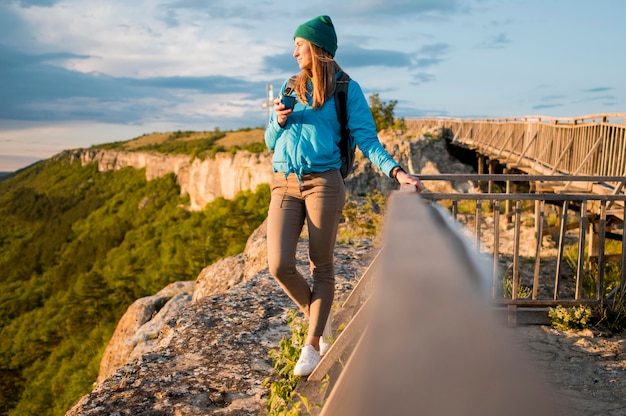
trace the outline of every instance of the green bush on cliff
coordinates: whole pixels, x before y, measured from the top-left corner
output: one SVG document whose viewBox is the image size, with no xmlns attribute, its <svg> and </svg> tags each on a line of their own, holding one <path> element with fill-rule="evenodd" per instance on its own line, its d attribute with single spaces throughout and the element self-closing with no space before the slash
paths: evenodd
<svg viewBox="0 0 626 416">
<path fill-rule="evenodd" d="M 118 321 L 129 305 L 138 298 L 156 293 L 169 283 L 180 280 L 195 280 L 202 268 L 223 257 L 242 252 L 249 235 L 265 220 L 269 200 L 269 186 L 263 185 L 254 192 L 242 192 L 233 200 L 217 199 L 202 211 L 192 212 L 186 209 L 188 199 L 183 197 L 173 175 L 150 181 L 145 180 L 145 171 L 128 168 L 115 172 L 98 172 L 95 165 L 81 166 L 64 159 L 38 164 L 0 183 L 0 315 L 0 414 L 19 415 L 63 415 L 79 397 L 91 391 L 98 372 L 100 359 Z"/>
</svg>

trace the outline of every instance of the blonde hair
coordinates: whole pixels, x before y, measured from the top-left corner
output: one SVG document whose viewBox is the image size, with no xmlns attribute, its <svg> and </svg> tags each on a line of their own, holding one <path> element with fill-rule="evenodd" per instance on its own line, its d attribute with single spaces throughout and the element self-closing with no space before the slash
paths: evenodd
<svg viewBox="0 0 626 416">
<path fill-rule="evenodd" d="M 315 109 L 321 108 L 328 99 L 334 94 L 336 73 L 342 69 L 330 54 L 321 48 L 307 41 L 310 47 L 312 60 L 312 66 L 311 70 L 304 70 L 297 76 L 294 88 L 299 100 L 306 105 L 311 105 L 307 99 L 307 87 L 309 80 L 316 80 L 312 83 L 313 89 L 313 100 L 312 107 Z"/>
</svg>

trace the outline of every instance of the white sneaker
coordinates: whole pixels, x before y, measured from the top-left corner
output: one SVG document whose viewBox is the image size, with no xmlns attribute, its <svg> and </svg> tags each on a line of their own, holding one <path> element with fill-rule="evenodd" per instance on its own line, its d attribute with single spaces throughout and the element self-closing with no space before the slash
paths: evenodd
<svg viewBox="0 0 626 416">
<path fill-rule="evenodd" d="M 310 344 L 305 344 L 301 352 L 299 359 L 296 364 L 294 368 L 294 375 L 299 376 L 306 376 L 310 375 L 319 363 L 321 359 L 320 353 Z"/>
<path fill-rule="evenodd" d="M 320 351 L 319 349 L 320 356 L 324 356 L 328 351 L 330 349 L 331 345 L 330 339 L 329 339 L 325 336 L 321 336 L 319 342 Z"/>
</svg>

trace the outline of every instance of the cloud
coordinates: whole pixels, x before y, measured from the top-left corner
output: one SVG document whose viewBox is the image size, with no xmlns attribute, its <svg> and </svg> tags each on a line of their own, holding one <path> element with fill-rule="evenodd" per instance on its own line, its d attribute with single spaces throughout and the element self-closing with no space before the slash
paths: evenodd
<svg viewBox="0 0 626 416">
<path fill-rule="evenodd" d="M 566 98 L 566 96 L 562 95 L 550 95 L 542 97 L 542 101 L 551 101 L 562 100 Z"/>
<path fill-rule="evenodd" d="M 541 104 L 533 106 L 532 107 L 533 110 L 542 110 L 556 108 L 561 107 L 564 105 L 561 103 L 557 104 L 557 103 L 553 104 Z"/>
<path fill-rule="evenodd" d="M 408 68 L 412 66 L 415 58 L 414 54 L 392 50 L 378 49 L 368 49 L 353 45 L 342 45 L 338 50 L 336 56 L 337 61 L 340 65 L 353 68 L 379 66 L 400 68 L 404 67 Z M 299 70 L 291 52 L 267 56 L 263 59 L 263 66 L 266 71 L 282 71 L 286 68 L 292 68 L 291 72 L 298 72 Z"/>
<path fill-rule="evenodd" d="M 327 1 L 328 5 L 333 7 L 342 14 L 346 14 L 357 17 L 366 15 L 371 16 L 390 17 L 388 16 L 404 17 L 404 18 L 413 16 L 433 13 L 438 14 L 449 14 L 459 12 L 465 8 L 460 0 L 347 0 L 340 3 L 335 1 Z"/>
<path fill-rule="evenodd" d="M 45 63 L 51 59 L 75 55 L 65 53 L 45 54 L 24 54 L 0 45 L 0 88 L 3 92 L 0 96 L 0 119 L 29 120 L 90 120 L 104 122 L 137 122 L 173 108 L 181 100 L 179 92 L 183 90 L 190 90 L 194 95 L 220 96 L 220 100 L 235 99 L 259 101 L 264 98 L 265 82 L 247 80 L 237 77 L 221 76 L 190 76 L 152 77 L 140 79 L 125 77 L 113 77 L 96 73 L 84 73 L 55 66 Z"/>
<path fill-rule="evenodd" d="M 511 43 L 510 39 L 508 37 L 505 33 L 500 33 L 490 38 L 481 44 L 481 47 L 488 49 L 502 49 Z"/>
<path fill-rule="evenodd" d="M 584 92 L 591 93 L 595 93 L 611 91 L 614 88 L 610 87 L 596 87 L 588 89 L 582 91 Z"/>
<path fill-rule="evenodd" d="M 58 3 L 59 3 L 60 0 L 13 0 L 13 3 L 17 4 L 21 7 L 25 8 L 34 7 L 51 7 Z"/>
<path fill-rule="evenodd" d="M 410 85 L 419 85 L 432 82 L 436 79 L 435 75 L 427 73 L 421 72 L 419 73 L 418 73 L 413 76 L 413 80 Z"/>
<path fill-rule="evenodd" d="M 565 95 L 554 94 L 550 95 L 546 95 L 540 98 L 540 103 L 532 106 L 531 108 L 534 110 L 541 110 L 561 107 L 565 105 L 567 98 Z"/>
<path fill-rule="evenodd" d="M 189 76 L 159 77 L 140 79 L 121 78 L 120 82 L 128 84 L 129 86 L 148 87 L 153 87 L 159 89 L 189 89 L 209 94 L 244 94 L 252 98 L 260 98 L 259 94 L 256 90 L 262 90 L 265 84 L 261 82 L 251 82 L 240 78 L 220 75 L 214 76 L 195 77 Z"/>
<path fill-rule="evenodd" d="M 337 60 L 343 65 L 354 67 L 381 66 L 386 67 L 410 67 L 414 59 L 414 55 L 410 53 L 381 49 L 367 49 L 352 45 L 344 45 L 337 53 Z"/>
<path fill-rule="evenodd" d="M 443 61 L 443 56 L 446 55 L 449 49 L 449 45 L 442 43 L 438 43 L 436 44 L 431 44 L 425 45 L 421 48 L 420 48 L 416 54 L 415 65 L 419 68 L 426 68 L 431 67 L 437 65 Z"/>
</svg>

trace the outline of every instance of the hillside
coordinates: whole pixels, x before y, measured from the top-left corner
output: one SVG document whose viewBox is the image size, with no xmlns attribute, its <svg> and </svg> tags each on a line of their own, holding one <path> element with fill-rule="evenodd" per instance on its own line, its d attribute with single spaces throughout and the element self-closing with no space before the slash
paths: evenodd
<svg viewBox="0 0 626 416">
<path fill-rule="evenodd" d="M 117 323 L 130 304 L 139 298 L 156 293 L 171 282 L 194 280 L 202 269 L 222 257 L 233 255 L 243 250 L 248 236 L 265 218 L 269 195 L 268 186 L 238 194 L 231 200 L 217 198 L 203 210 L 188 211 L 189 197 L 183 196 L 172 173 L 147 181 L 145 171 L 128 168 L 115 171 L 100 172 L 95 164 L 72 163 L 66 154 L 35 165 L 0 183 L 0 306 L 0 413 L 16 415 L 61 415 L 82 395 L 89 391 L 98 374 L 101 357 Z"/>
</svg>

